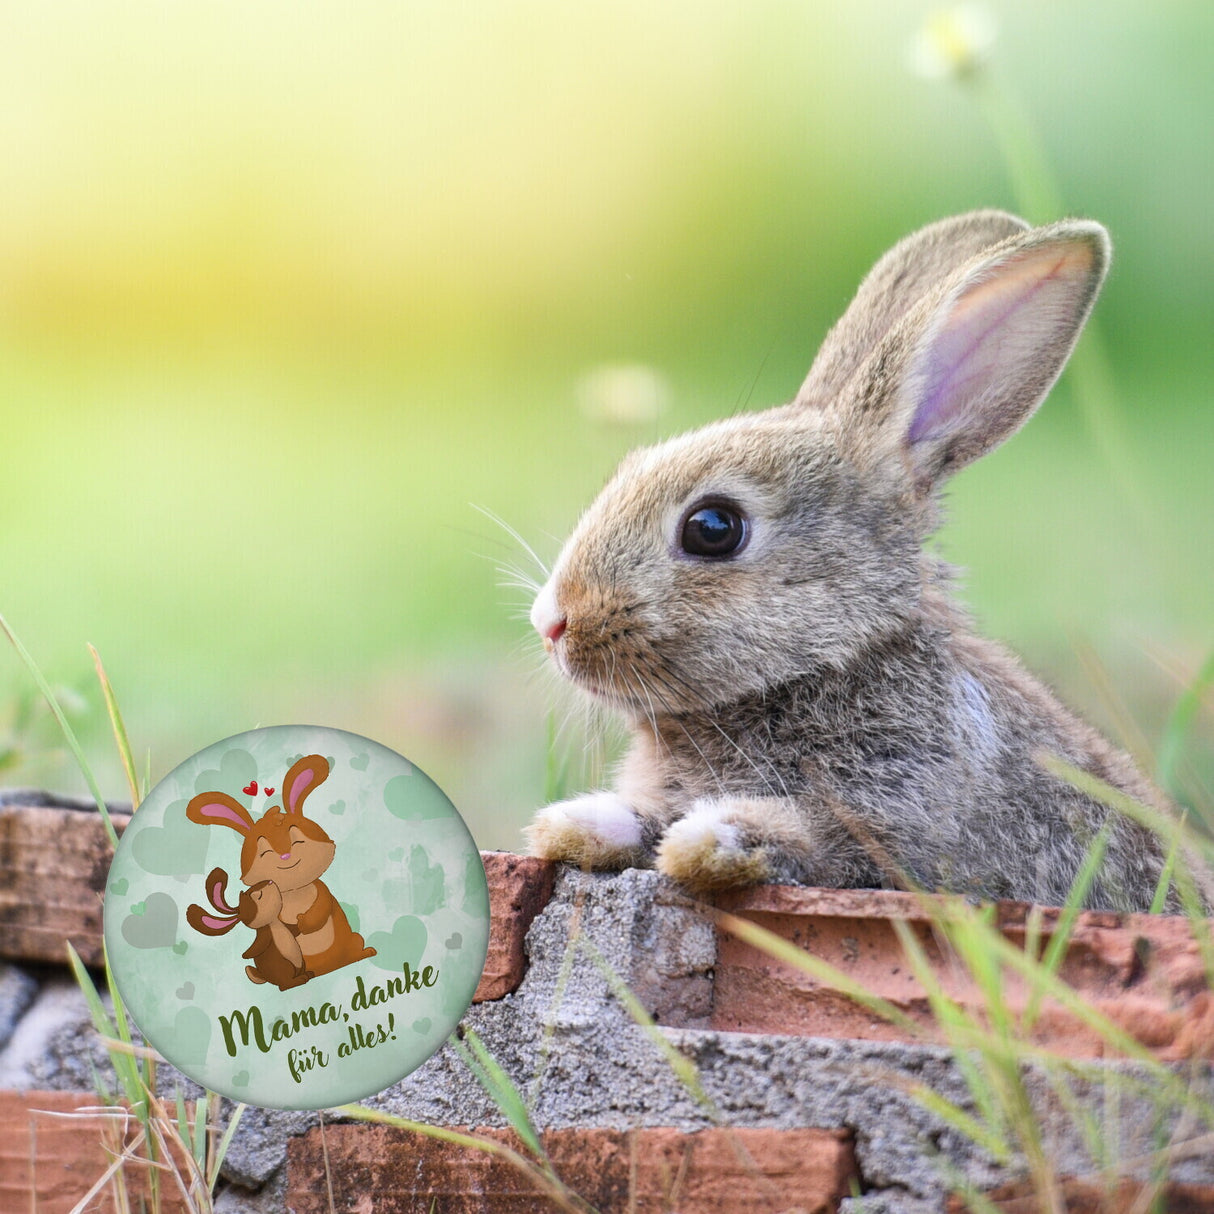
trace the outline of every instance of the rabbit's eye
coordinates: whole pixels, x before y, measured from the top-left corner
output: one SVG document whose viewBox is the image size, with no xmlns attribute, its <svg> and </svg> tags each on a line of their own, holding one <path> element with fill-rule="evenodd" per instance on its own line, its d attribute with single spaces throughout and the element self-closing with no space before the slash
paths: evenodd
<svg viewBox="0 0 1214 1214">
<path fill-rule="evenodd" d="M 704 502 L 694 506 L 683 522 L 680 539 L 681 549 L 689 555 L 706 558 L 721 558 L 734 555 L 745 545 L 749 531 L 748 520 L 733 504 L 718 502 Z"/>
</svg>

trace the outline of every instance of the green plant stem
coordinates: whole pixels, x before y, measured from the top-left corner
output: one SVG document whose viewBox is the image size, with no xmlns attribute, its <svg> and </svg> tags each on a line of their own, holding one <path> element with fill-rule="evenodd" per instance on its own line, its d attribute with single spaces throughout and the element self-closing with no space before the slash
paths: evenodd
<svg viewBox="0 0 1214 1214">
<path fill-rule="evenodd" d="M 1062 196 L 1028 114 L 1008 89 L 997 84 L 988 67 L 980 66 L 958 78 L 963 87 L 967 89 L 994 136 L 1007 170 L 1018 209 L 1033 223 L 1045 223 L 1060 217 L 1063 211 Z"/>
<path fill-rule="evenodd" d="M 89 644 L 88 649 L 93 659 L 116 744 L 128 783 L 131 795 L 132 813 L 138 808 L 141 798 L 137 771 L 127 733 L 118 705 L 99 653 L 93 645 Z"/>
<path fill-rule="evenodd" d="M 980 66 L 958 77 L 991 131 L 1003 159 L 1016 205 L 1030 222 L 1043 225 L 1063 217 L 1067 211 L 1061 189 L 1026 109 L 1006 86 L 999 84 L 988 67 Z M 1148 555 L 1159 550 L 1160 531 L 1156 512 L 1143 492 L 1116 405 L 1116 392 L 1107 352 L 1097 324 L 1089 320 L 1084 336 L 1071 356 L 1066 375 L 1086 427 L 1120 492 L 1131 504 L 1146 536 Z"/>
<path fill-rule="evenodd" d="M 0 613 L 0 626 L 33 678 L 60 727 L 66 742 L 73 754 L 91 792 L 101 817 L 105 831 L 112 847 L 117 848 L 118 837 L 107 806 L 81 746 L 49 683 L 5 618 Z"/>
</svg>

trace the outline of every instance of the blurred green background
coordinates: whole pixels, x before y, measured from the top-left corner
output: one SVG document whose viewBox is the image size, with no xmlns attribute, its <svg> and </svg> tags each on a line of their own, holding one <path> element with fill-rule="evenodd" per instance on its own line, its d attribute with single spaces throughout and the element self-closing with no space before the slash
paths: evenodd
<svg viewBox="0 0 1214 1214">
<path fill-rule="evenodd" d="M 794 393 L 818 343 L 875 257 L 918 224 L 975 206 L 1018 206 L 1014 180 L 974 98 L 956 83 L 915 74 L 908 50 L 931 9 L 920 2 L 611 3 L 108 3 L 7 3 L 0 16 L 0 382 L 4 405 L 4 474 L 0 481 L 0 608 L 55 683 L 78 692 L 73 715 L 109 796 L 125 796 L 85 644 L 98 646 L 153 780 L 214 739 L 259 725 L 302 720 L 360 731 L 404 752 L 446 787 L 484 847 L 518 847 L 518 829 L 544 795 L 548 712 L 577 716 L 546 675 L 520 611 L 528 596 L 499 584 L 498 563 L 527 561 L 519 546 L 474 507 L 500 514 L 547 558 L 626 448 L 740 408 L 778 403 Z M 1066 378 L 1024 434 L 956 480 L 941 549 L 968 570 L 963 588 L 980 621 L 1121 742 L 1149 753 L 1211 644 L 1214 538 L 1212 355 L 1214 8 L 1203 1 L 1021 2 L 988 7 L 997 31 L 987 78 L 1035 127 L 1067 211 L 1101 218 L 1115 237 L 1114 268 L 1096 315 L 1113 382 L 1089 416 Z M 0 652 L 0 728 L 7 784 L 84 790 L 14 653 Z M 1204 708 L 1189 742 L 1183 790 L 1196 799 L 1214 768 Z"/>
</svg>

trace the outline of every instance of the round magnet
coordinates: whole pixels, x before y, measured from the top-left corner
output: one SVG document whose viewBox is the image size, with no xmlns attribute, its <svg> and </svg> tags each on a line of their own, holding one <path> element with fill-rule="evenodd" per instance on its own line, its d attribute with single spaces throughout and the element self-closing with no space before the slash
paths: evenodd
<svg viewBox="0 0 1214 1214">
<path fill-rule="evenodd" d="M 123 835 L 108 876 L 103 928 L 109 964 L 128 1012 L 145 1037 L 170 1063 L 203 1086 L 242 1102 L 288 1109 L 326 1108 L 371 1096 L 407 1076 L 445 1042 L 467 1010 L 484 967 L 489 931 L 488 891 L 478 849 L 462 819 L 438 786 L 400 754 L 357 734 L 316 726 L 281 726 L 250 731 L 214 744 L 178 766 L 142 802 Z"/>
</svg>

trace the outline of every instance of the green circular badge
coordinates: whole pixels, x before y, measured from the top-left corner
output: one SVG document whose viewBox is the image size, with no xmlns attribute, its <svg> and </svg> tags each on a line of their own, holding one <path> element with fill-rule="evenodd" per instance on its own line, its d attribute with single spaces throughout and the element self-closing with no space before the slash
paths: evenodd
<svg viewBox="0 0 1214 1214">
<path fill-rule="evenodd" d="M 323 1108 L 371 1096 L 410 1073 L 442 1045 L 467 1010 L 484 967 L 489 931 L 488 891 L 478 848 L 458 813 L 435 783 L 396 752 L 358 735 L 325 727 L 281 726 L 244 733 L 212 745 L 177 767 L 143 801 L 120 841 L 106 885 L 104 932 L 109 963 L 128 1012 L 150 1043 L 182 1072 L 204 1086 L 241 1102 L 291 1109 Z"/>
</svg>

